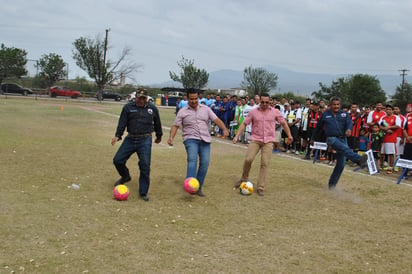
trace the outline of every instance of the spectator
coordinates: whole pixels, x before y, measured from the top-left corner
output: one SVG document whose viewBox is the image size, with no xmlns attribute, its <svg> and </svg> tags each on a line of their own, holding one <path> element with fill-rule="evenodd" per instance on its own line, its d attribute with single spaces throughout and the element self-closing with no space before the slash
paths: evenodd
<svg viewBox="0 0 412 274">
<path fill-rule="evenodd" d="M 382 156 L 382 162 L 385 155 L 388 155 L 389 160 L 388 162 L 389 166 L 386 169 L 388 174 L 392 174 L 393 170 L 394 162 L 394 157 L 396 153 L 397 132 L 396 130 L 400 127 L 401 123 L 399 117 L 393 114 L 393 108 L 389 103 L 386 107 L 386 115 L 382 116 L 379 122 L 380 127 L 385 133 L 384 137 L 381 152 Z"/>
<path fill-rule="evenodd" d="M 381 164 L 381 149 L 384 136 L 383 132 L 378 125 L 379 124 L 373 124 L 370 128 L 371 131 L 369 135 L 370 137 L 370 149 L 372 150 L 375 161 L 378 171 L 383 168 L 383 161 Z"/>
<path fill-rule="evenodd" d="M 380 120 L 386 113 L 382 110 L 383 106 L 381 102 L 377 102 L 375 106 L 375 109 L 369 113 L 367 120 L 367 124 L 370 128 L 373 124 L 378 124 Z"/>
<path fill-rule="evenodd" d="M 396 149 L 396 155 L 395 164 L 400 157 L 403 153 L 404 152 L 405 140 L 403 135 L 403 131 L 406 121 L 406 117 L 402 115 L 400 110 L 399 106 L 394 106 L 394 115 L 398 116 L 400 119 L 400 126 L 396 131 L 397 136 Z M 398 171 L 398 167 L 394 166 L 394 171 L 396 172 Z"/>
<path fill-rule="evenodd" d="M 316 128 L 319 121 L 321 117 L 321 114 L 319 110 L 318 103 L 314 102 L 312 102 L 311 107 L 311 109 L 308 116 L 308 130 L 307 135 L 309 139 L 310 139 L 313 133 Z M 306 152 L 305 159 L 310 160 L 310 155 L 311 151 L 309 143 Z"/>
</svg>

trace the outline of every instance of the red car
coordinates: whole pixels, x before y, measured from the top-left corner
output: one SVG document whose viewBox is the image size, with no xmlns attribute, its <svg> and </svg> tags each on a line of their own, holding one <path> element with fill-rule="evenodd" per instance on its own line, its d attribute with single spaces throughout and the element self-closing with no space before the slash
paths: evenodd
<svg viewBox="0 0 412 274">
<path fill-rule="evenodd" d="M 52 97 L 63 96 L 70 97 L 74 99 L 81 96 L 81 94 L 79 91 L 73 90 L 67 87 L 59 86 L 54 86 L 49 89 L 46 89 L 46 92 L 47 96 L 50 92 L 51 96 Z"/>
</svg>

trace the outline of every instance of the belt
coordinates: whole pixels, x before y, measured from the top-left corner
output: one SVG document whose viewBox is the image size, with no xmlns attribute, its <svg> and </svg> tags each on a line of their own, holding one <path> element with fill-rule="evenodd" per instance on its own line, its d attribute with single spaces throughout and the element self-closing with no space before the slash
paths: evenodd
<svg viewBox="0 0 412 274">
<path fill-rule="evenodd" d="M 127 135 L 133 138 L 136 138 L 147 137 L 152 135 L 152 133 L 136 134 L 132 134 L 130 133 Z"/>
<path fill-rule="evenodd" d="M 345 139 L 347 137 L 345 136 L 328 136 L 331 137 L 342 139 Z"/>
</svg>

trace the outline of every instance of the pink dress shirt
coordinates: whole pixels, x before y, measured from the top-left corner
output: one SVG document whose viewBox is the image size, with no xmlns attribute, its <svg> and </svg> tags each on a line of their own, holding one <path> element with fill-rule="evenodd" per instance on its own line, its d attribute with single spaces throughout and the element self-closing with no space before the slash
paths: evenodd
<svg viewBox="0 0 412 274">
<path fill-rule="evenodd" d="M 284 117 L 280 111 L 274 108 L 270 107 L 265 111 L 262 111 L 260 107 L 258 107 L 251 110 L 243 122 L 246 126 L 252 123 L 252 128 L 250 140 L 255 141 L 266 143 L 275 142 L 276 121 L 280 123 L 284 121 Z"/>
<path fill-rule="evenodd" d="M 202 140 L 209 143 L 211 142 L 211 138 L 209 132 L 209 120 L 213 121 L 218 118 L 214 112 L 207 106 L 202 104 L 199 104 L 196 110 L 188 105 L 185 107 L 179 110 L 174 122 L 174 125 L 182 128 L 182 133 L 183 141 L 190 139 L 195 139 Z"/>
</svg>

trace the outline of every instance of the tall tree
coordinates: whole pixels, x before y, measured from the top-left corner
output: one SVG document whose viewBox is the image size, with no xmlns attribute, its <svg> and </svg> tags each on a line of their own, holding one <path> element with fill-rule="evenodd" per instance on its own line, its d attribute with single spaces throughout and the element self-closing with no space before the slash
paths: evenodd
<svg viewBox="0 0 412 274">
<path fill-rule="evenodd" d="M 206 70 L 198 68 L 194 66 L 194 60 L 190 60 L 182 56 L 182 59 L 179 61 L 177 63 L 181 70 L 180 76 L 173 72 L 169 71 L 169 75 L 172 80 L 178 82 L 182 84 L 185 89 L 190 88 L 201 89 L 207 85 L 209 79 L 209 75 Z"/>
<path fill-rule="evenodd" d="M 399 107 L 403 113 L 405 113 L 407 105 L 407 104 L 412 103 L 412 85 L 408 83 L 404 83 L 404 84 L 397 87 L 395 93 L 392 97 L 392 98 L 395 102 L 394 103 L 394 105 L 400 106 Z"/>
<path fill-rule="evenodd" d="M 63 79 L 67 77 L 67 73 L 65 69 L 66 65 L 64 61 L 60 55 L 53 53 L 49 53 L 51 54 L 44 55 L 40 58 L 37 64 L 37 68 L 40 70 L 39 75 L 46 84 L 49 87 L 59 80 Z"/>
<path fill-rule="evenodd" d="M 0 53 L 0 83 L 5 79 L 11 77 L 15 77 L 20 78 L 28 73 L 26 68 L 27 60 L 27 52 L 22 49 L 11 47 L 7 47 L 3 44 L 1 44 Z"/>
<path fill-rule="evenodd" d="M 259 95 L 263 93 L 268 93 L 272 90 L 276 89 L 277 85 L 278 78 L 277 74 L 270 72 L 263 68 L 254 68 L 250 66 L 244 69 L 244 78 L 241 83 L 241 86 L 245 88 L 250 92 L 251 92 L 255 95 L 257 94 Z"/>
<path fill-rule="evenodd" d="M 355 102 L 362 106 L 367 105 L 372 105 L 379 101 L 384 102 L 386 101 L 386 97 L 385 93 L 382 89 L 379 81 L 376 77 L 365 74 L 356 74 L 350 76 L 346 78 L 342 77 L 332 82 L 333 83 L 329 86 L 319 82 L 320 90 L 312 92 L 312 96 L 313 96 L 315 100 L 328 100 L 332 97 L 336 96 L 341 99 L 342 104 L 349 104 Z"/>
<path fill-rule="evenodd" d="M 119 58 L 115 61 L 109 60 L 106 61 L 106 54 L 108 46 L 106 39 L 103 39 L 98 36 L 96 39 L 82 37 L 78 39 L 73 43 L 74 47 L 73 52 L 73 58 L 78 66 L 85 71 L 86 71 L 90 78 L 93 78 L 100 92 L 107 84 L 111 84 L 114 80 L 121 80 L 122 77 L 127 77 L 133 79 L 132 73 L 137 71 L 140 66 L 133 62 L 127 60 L 131 54 L 131 50 L 128 48 L 124 48 Z"/>
</svg>

